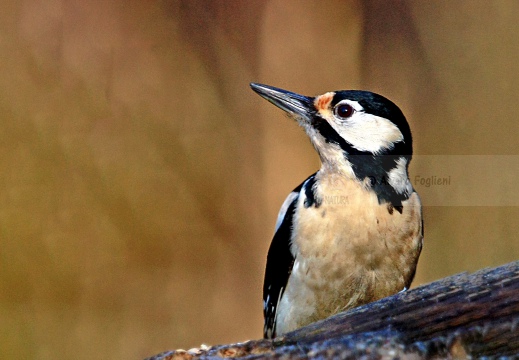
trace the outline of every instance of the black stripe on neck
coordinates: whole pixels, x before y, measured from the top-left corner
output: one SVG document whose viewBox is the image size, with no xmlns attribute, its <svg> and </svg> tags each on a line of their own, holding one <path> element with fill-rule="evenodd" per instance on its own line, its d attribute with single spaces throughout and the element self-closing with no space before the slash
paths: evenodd
<svg viewBox="0 0 519 360">
<path fill-rule="evenodd" d="M 303 188 L 305 193 L 306 199 L 305 197 L 304 204 L 305 208 L 310 208 L 308 207 L 314 206 L 317 208 L 321 205 L 322 201 L 317 195 L 316 192 L 315 185 L 316 181 L 315 174 L 314 174 L 306 180 L 303 186 Z"/>
<path fill-rule="evenodd" d="M 404 157 L 409 165 L 412 150 L 408 144 L 402 142 L 396 143 L 393 149 L 388 149 L 379 154 L 375 155 L 370 152 L 357 150 L 353 147 L 336 132 L 327 121 L 321 118 L 312 125 L 323 136 L 327 143 L 332 143 L 337 145 L 343 150 L 345 159 L 351 163 L 353 171 L 359 181 L 363 181 L 369 177 L 372 188 L 375 192 L 380 203 L 388 203 L 396 208 L 402 206 L 402 202 L 408 198 L 407 194 L 399 194 L 395 190 L 389 183 L 388 173 L 397 166 L 396 162 L 399 158 Z"/>
<path fill-rule="evenodd" d="M 370 181 L 371 187 L 375 192 L 380 203 L 386 203 L 390 204 L 397 209 L 402 206 L 402 201 L 406 200 L 410 195 L 406 193 L 397 193 L 395 189 L 389 184 L 389 172 L 393 169 L 397 167 L 397 161 L 403 157 L 409 162 L 411 156 L 401 155 L 350 155 L 344 154 L 345 157 L 350 163 L 357 179 L 364 182 L 366 178 Z M 401 179 L 403 181 L 408 179 Z"/>
</svg>

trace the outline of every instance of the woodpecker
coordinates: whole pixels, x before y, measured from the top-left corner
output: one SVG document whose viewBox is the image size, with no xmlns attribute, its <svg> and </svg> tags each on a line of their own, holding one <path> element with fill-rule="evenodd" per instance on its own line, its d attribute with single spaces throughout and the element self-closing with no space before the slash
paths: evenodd
<svg viewBox="0 0 519 360">
<path fill-rule="evenodd" d="M 412 155 L 412 138 L 409 125 L 399 107 L 383 96 L 368 91 L 346 90 L 330 92 L 314 97 L 309 97 L 266 85 L 251 83 L 252 90 L 286 112 L 302 126 L 321 159 L 321 168 L 292 191 L 281 206 L 273 239 L 268 252 L 263 291 L 264 309 L 264 338 L 272 338 L 343 311 L 386 297 L 409 288 L 414 276 L 423 241 L 423 228 L 421 202 L 408 177 L 408 168 Z"/>
</svg>

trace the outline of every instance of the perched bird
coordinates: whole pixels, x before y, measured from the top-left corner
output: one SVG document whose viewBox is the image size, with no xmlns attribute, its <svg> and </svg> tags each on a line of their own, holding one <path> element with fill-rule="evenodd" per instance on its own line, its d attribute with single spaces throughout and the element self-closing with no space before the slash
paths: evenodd
<svg viewBox="0 0 519 360">
<path fill-rule="evenodd" d="M 382 96 L 371 92 L 353 90 L 329 92 L 315 97 L 308 97 L 270 86 L 252 83 L 252 89 L 270 102 L 288 113 L 303 127 L 320 157 L 321 168 L 290 193 L 280 210 L 273 239 L 268 252 L 263 292 L 264 304 L 264 338 L 272 338 L 345 310 L 383 298 L 409 288 L 414 276 L 423 241 L 423 230 L 421 202 L 408 177 L 408 168 L 412 155 L 412 140 L 410 128 L 402 112 L 394 103 Z"/>
</svg>

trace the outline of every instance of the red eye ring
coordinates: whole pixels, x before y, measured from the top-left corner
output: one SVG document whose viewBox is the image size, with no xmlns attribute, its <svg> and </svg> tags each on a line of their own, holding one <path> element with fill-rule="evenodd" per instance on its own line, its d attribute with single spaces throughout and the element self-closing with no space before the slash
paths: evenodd
<svg viewBox="0 0 519 360">
<path fill-rule="evenodd" d="M 335 115 L 341 118 L 345 119 L 351 117 L 355 111 L 355 110 L 351 105 L 347 103 L 343 103 L 335 107 Z"/>
</svg>

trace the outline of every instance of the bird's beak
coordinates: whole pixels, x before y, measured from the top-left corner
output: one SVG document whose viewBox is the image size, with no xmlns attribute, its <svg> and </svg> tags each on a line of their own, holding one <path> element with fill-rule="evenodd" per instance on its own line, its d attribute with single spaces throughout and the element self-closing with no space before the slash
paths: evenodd
<svg viewBox="0 0 519 360">
<path fill-rule="evenodd" d="M 283 110 L 294 116 L 300 116 L 308 119 L 313 108 L 313 98 L 301 95 L 281 89 L 261 84 L 251 83 L 250 85 L 252 89 L 262 97 Z"/>
</svg>

